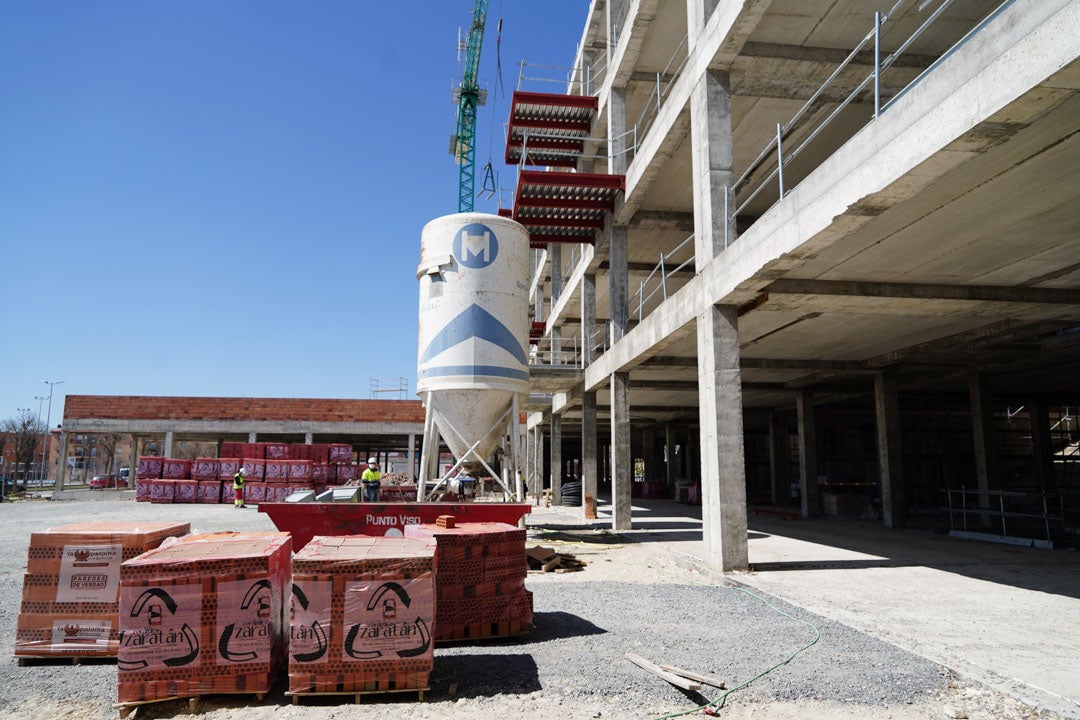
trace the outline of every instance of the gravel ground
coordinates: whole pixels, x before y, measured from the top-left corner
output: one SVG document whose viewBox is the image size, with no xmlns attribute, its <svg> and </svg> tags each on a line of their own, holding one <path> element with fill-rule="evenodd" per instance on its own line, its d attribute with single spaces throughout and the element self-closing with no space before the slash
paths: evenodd
<svg viewBox="0 0 1080 720">
<path fill-rule="evenodd" d="M 782 661 L 820 634 L 820 639 L 794 659 L 729 696 L 718 715 L 729 718 L 820 719 L 890 718 L 901 720 L 924 718 L 1056 718 L 1046 711 L 1036 712 L 1005 696 L 960 681 L 946 669 L 882 641 L 771 598 L 730 586 L 708 585 L 651 547 L 588 530 L 537 535 L 537 541 L 574 554 L 589 563 L 582 573 L 531 575 L 527 582 L 535 597 L 535 628 L 527 639 L 439 647 L 426 703 L 407 695 L 355 705 L 336 699 L 310 699 L 292 707 L 280 688 L 259 705 L 251 698 L 221 696 L 204 700 L 201 713 L 208 720 L 266 720 L 270 718 L 503 718 L 521 714 L 533 719 L 649 717 L 690 710 L 723 693 L 710 690 L 707 696 L 683 692 L 624 660 L 627 652 L 723 679 L 731 688 Z M 12 649 L 29 535 L 34 530 L 86 519 L 187 520 L 195 531 L 274 529 L 267 516 L 252 510 L 236 511 L 226 506 L 157 506 L 126 501 L 72 502 L 27 501 L 0 505 L 0 520 L 9 540 L 0 549 L 0 645 Z M 49 663 L 20 667 L 9 654 L 0 661 L 0 717 L 23 719 L 50 717 L 76 720 L 117 717 L 111 705 L 116 693 L 115 663 L 98 661 L 80 665 Z M 185 703 L 164 703 L 141 707 L 137 717 L 173 717 L 188 712 Z"/>
</svg>

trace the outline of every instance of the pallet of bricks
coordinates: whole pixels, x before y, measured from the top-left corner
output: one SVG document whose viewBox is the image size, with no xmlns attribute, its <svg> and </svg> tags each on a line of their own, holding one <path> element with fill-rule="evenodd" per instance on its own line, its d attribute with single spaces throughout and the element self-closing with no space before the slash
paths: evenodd
<svg viewBox="0 0 1080 720">
<path fill-rule="evenodd" d="M 532 624 L 533 608 L 532 593 L 525 588 L 528 567 L 525 546 L 526 530 L 502 523 L 465 523 L 456 527 L 453 516 L 441 516 L 435 524 L 407 525 L 404 533 L 407 538 L 421 539 L 435 544 L 436 588 L 436 641 L 447 641 L 515 636 L 528 632 Z"/>
<path fill-rule="evenodd" d="M 282 501 L 294 492 L 308 491 L 321 492 L 341 478 L 345 481 L 356 478 L 356 467 L 349 464 L 352 460 L 351 446 L 342 444 L 258 443 L 225 442 L 220 445 L 220 458 L 197 458 L 193 461 L 173 458 L 139 457 L 136 474 L 136 501 L 156 503 L 229 503 L 233 500 L 232 478 L 241 467 L 245 470 L 245 501 L 252 504 Z"/>
<path fill-rule="evenodd" d="M 284 608 L 290 583 L 291 538 L 287 532 L 194 534 L 123 563 L 120 569 L 120 642 L 118 654 L 118 707 L 124 712 L 145 703 L 218 694 L 251 694 L 260 699 L 271 690 L 284 666 L 286 645 Z"/>
<path fill-rule="evenodd" d="M 295 704 L 302 695 L 355 695 L 358 702 L 362 694 L 375 693 L 416 692 L 422 701 L 434 663 L 434 643 L 432 632 L 435 619 L 434 548 L 425 542 L 397 537 L 340 536 L 328 537 L 317 536 L 293 557 L 293 587 L 288 668 L 289 690 Z"/>
<path fill-rule="evenodd" d="M 188 534 L 188 523 L 96 522 L 66 525 L 31 534 L 20 611 L 17 622 L 15 652 L 21 663 L 25 658 L 117 656 L 119 635 L 119 608 L 118 601 L 121 563 L 157 547 L 168 538 Z"/>
</svg>

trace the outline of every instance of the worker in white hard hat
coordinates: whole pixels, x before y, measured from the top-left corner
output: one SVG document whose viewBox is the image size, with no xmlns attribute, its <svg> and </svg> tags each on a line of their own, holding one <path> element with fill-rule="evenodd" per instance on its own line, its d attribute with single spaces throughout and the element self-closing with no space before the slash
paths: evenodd
<svg viewBox="0 0 1080 720">
<path fill-rule="evenodd" d="M 235 509 L 240 509 L 244 508 L 244 496 L 245 470 L 242 466 L 234 475 L 233 479 L 234 501 L 234 505 Z"/>
<path fill-rule="evenodd" d="M 361 479 L 363 490 L 363 498 L 364 502 L 378 502 L 380 494 L 381 476 L 376 458 L 372 457 L 367 460 L 367 466 L 362 474 Z"/>
</svg>

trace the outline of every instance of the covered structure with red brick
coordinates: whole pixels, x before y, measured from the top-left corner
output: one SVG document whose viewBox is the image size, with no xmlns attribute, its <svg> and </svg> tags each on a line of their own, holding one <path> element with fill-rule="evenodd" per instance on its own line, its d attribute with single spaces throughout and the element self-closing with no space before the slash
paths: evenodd
<svg viewBox="0 0 1080 720">
<path fill-rule="evenodd" d="M 61 435 L 59 468 L 66 468 L 68 439 L 71 434 L 113 433 L 132 436 L 130 466 L 135 467 L 139 438 L 162 438 L 161 456 L 172 457 L 176 442 L 216 443 L 238 441 L 254 442 L 259 441 L 319 443 L 348 443 L 361 453 L 404 453 L 415 464 L 424 427 L 424 409 L 419 401 L 402 400 L 185 397 L 68 395 L 65 402 Z M 58 472 L 56 489 L 64 488 L 64 472 Z"/>
</svg>

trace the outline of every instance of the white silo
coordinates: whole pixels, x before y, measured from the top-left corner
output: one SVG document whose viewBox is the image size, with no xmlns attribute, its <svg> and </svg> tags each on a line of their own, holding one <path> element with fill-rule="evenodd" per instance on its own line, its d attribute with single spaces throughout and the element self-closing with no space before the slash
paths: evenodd
<svg viewBox="0 0 1080 720">
<path fill-rule="evenodd" d="M 489 458 L 509 428 L 517 428 L 516 400 L 529 392 L 528 344 L 529 330 L 529 239 L 527 230 L 514 220 L 483 213 L 463 213 L 436 218 L 422 229 L 421 260 L 417 271 L 420 287 L 417 390 L 427 406 L 425 453 L 439 442 L 433 435 L 436 429 L 456 458 L 478 466 Z M 422 475 L 435 465 L 426 459 L 421 468 Z"/>
</svg>

